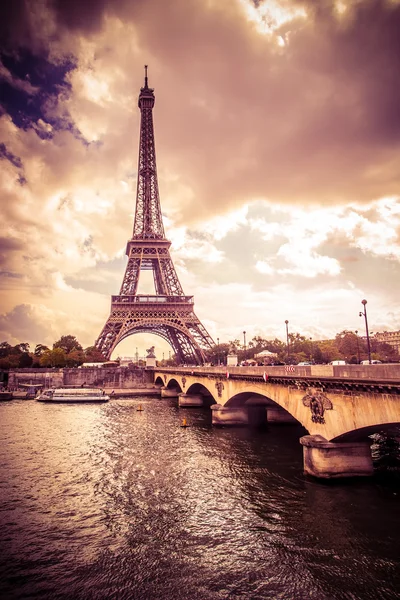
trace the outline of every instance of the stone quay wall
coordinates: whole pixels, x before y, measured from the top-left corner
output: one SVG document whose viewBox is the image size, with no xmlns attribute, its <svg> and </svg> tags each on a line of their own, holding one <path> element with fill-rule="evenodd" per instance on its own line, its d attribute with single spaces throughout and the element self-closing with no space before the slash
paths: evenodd
<svg viewBox="0 0 400 600">
<path fill-rule="evenodd" d="M 83 368 L 43 369 L 13 369 L 9 371 L 8 385 L 9 389 L 16 389 L 22 384 L 29 384 L 42 385 L 47 388 L 66 386 L 89 386 L 116 389 L 137 389 L 149 387 L 153 384 L 153 369 L 132 369 L 128 367 L 85 367 Z"/>
</svg>

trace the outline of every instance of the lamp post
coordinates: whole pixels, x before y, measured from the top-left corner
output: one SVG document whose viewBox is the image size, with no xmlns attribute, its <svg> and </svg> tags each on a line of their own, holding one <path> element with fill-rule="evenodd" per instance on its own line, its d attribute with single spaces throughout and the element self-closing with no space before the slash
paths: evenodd
<svg viewBox="0 0 400 600">
<path fill-rule="evenodd" d="M 360 356 L 359 343 L 358 330 L 355 330 L 356 337 L 357 341 L 357 352 L 358 360 L 358 364 L 360 364 Z"/>
<path fill-rule="evenodd" d="M 138 364 L 138 349 L 136 346 L 136 364 Z"/>
<path fill-rule="evenodd" d="M 217 336 L 217 362 L 218 366 L 220 365 L 219 348 L 219 339 Z"/>
<path fill-rule="evenodd" d="M 244 341 L 244 350 L 246 353 L 246 331 L 243 331 Z"/>
<path fill-rule="evenodd" d="M 313 361 L 313 346 L 312 337 L 310 337 L 310 344 L 311 350 L 310 357 L 312 363 Z"/>
<path fill-rule="evenodd" d="M 285 320 L 286 329 L 286 333 L 287 349 L 287 358 L 289 361 L 289 344 L 288 329 L 288 325 L 289 321 L 287 320 Z"/>
<path fill-rule="evenodd" d="M 367 301 L 368 300 L 364 299 L 360 302 L 362 303 L 364 307 L 364 311 L 359 311 L 359 317 L 364 316 L 365 322 L 366 332 L 367 342 L 368 352 L 368 356 L 369 364 L 371 364 L 371 354 L 370 343 L 368 325 L 367 315 L 367 311 L 366 307 Z"/>
</svg>

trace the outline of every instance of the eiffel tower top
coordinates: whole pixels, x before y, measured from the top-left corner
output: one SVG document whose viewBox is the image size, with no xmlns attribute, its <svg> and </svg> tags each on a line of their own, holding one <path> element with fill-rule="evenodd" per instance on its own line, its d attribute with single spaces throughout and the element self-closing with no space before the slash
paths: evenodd
<svg viewBox="0 0 400 600">
<path fill-rule="evenodd" d="M 165 239 L 160 202 L 157 176 L 153 118 L 152 112 L 155 102 L 154 90 L 148 87 L 147 65 L 145 65 L 145 85 L 141 88 L 138 100 L 141 116 L 137 187 L 136 206 L 132 239 Z"/>
</svg>

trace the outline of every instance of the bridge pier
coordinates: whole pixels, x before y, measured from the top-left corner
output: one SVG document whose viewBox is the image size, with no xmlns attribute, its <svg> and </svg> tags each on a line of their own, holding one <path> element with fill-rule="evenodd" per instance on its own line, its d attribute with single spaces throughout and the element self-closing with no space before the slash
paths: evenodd
<svg viewBox="0 0 400 600">
<path fill-rule="evenodd" d="M 341 443 L 329 442 L 320 435 L 307 435 L 299 439 L 303 447 L 304 472 L 315 477 L 328 479 L 333 478 L 338 478 L 362 476 L 371 476 L 373 473 L 373 466 L 369 442 L 348 442 Z"/>
<path fill-rule="evenodd" d="M 179 393 L 178 398 L 178 407 L 202 407 L 204 404 L 204 400 L 202 394 L 193 394 Z"/>
<path fill-rule="evenodd" d="M 212 425 L 221 426 L 223 425 L 228 426 L 241 426 L 249 424 L 249 417 L 247 408 L 240 406 L 231 407 L 223 406 L 219 404 L 214 404 L 210 407 L 212 412 Z"/>
<path fill-rule="evenodd" d="M 299 422 L 284 409 L 277 405 L 275 406 L 262 404 L 257 405 L 253 404 L 248 404 L 241 406 L 223 406 L 219 404 L 215 404 L 210 407 L 212 411 L 212 424 L 216 425 L 235 426 L 240 425 L 261 426 L 269 424 L 295 424 Z"/>
<path fill-rule="evenodd" d="M 298 422 L 289 412 L 277 405 L 273 406 L 269 404 L 266 408 L 267 412 L 267 419 L 268 423 L 281 424 L 298 424 Z"/>
<path fill-rule="evenodd" d="M 171 388 L 165 387 L 161 387 L 161 398 L 174 398 L 178 397 L 179 392 L 177 391 L 179 390 Z"/>
</svg>

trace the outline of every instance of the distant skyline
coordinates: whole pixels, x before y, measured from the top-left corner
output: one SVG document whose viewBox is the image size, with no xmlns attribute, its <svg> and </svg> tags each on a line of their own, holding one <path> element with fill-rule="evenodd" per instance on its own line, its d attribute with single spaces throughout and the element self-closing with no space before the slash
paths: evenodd
<svg viewBox="0 0 400 600">
<path fill-rule="evenodd" d="M 365 333 L 361 300 L 366 297 L 370 332 L 400 330 L 400 110 L 400 3 L 396 0 L 375 0 L 316 2 L 305 0 L 190 0 L 112 0 L 83 3 L 71 0 L 35 0 L 3 3 L 0 7 L 0 192 L 2 215 L 0 242 L 0 341 L 51 344 L 65 334 L 75 335 L 84 347 L 94 344 L 109 314 L 111 294 L 118 294 L 126 266 L 125 246 L 132 233 L 135 206 L 140 114 L 136 101 L 144 79 L 144 63 L 149 65 L 149 84 L 155 91 L 154 124 L 160 197 L 166 236 L 172 242 L 171 255 L 185 293 L 194 296 L 196 313 L 216 342 L 255 337 L 286 339 L 285 319 L 290 332 L 324 340 L 345 329 Z M 158 359 L 171 350 L 160 337 L 133 335 L 118 346 L 113 355 L 130 356 L 154 345 Z M 153 291 L 152 282 L 142 272 L 140 294 Z"/>
</svg>

